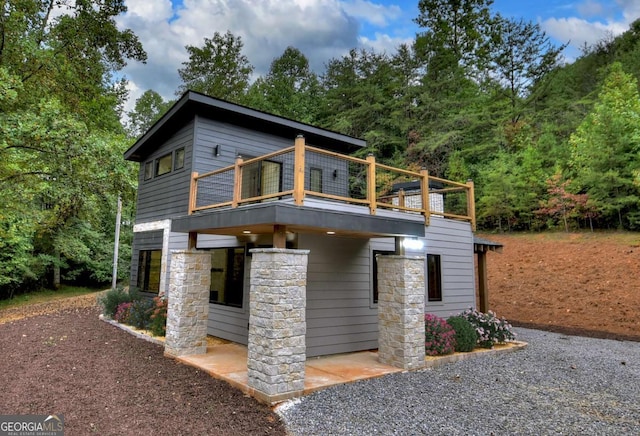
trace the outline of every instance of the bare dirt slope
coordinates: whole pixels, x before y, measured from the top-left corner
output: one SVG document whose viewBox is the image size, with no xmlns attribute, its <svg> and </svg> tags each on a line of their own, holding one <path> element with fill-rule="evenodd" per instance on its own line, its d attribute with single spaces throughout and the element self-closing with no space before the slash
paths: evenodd
<svg viewBox="0 0 640 436">
<path fill-rule="evenodd" d="M 208 374 L 163 356 L 163 347 L 139 339 L 98 319 L 99 312 L 93 295 L 86 298 L 76 297 L 72 300 L 28 306 L 37 310 L 28 314 L 26 307 L 20 310 L 25 317 L 18 319 L 18 311 L 0 311 L 0 345 L 2 352 L 0 363 L 0 411 L 5 414 L 63 414 L 65 423 L 65 435 L 139 435 L 143 434 L 176 435 L 285 435 L 285 428 L 279 417 L 268 407 L 245 395 L 225 382 L 212 378 Z"/>
<path fill-rule="evenodd" d="M 478 236 L 504 244 L 503 252 L 488 254 L 489 305 L 491 309 L 516 324 L 593 336 L 640 340 L 640 233 L 559 233 L 499 235 L 487 234 Z"/>
</svg>

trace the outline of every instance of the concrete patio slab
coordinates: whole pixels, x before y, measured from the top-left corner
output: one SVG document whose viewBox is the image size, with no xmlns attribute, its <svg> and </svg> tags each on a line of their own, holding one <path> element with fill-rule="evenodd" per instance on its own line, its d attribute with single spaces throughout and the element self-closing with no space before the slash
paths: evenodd
<svg viewBox="0 0 640 436">
<path fill-rule="evenodd" d="M 378 351 L 372 350 L 311 358 L 306 360 L 305 369 L 305 383 L 302 396 L 332 386 L 382 376 L 393 373 L 407 371 L 378 362 Z M 247 347 L 236 343 L 224 343 L 208 346 L 206 354 L 182 356 L 175 358 L 181 362 L 199 368 L 214 377 L 225 381 L 244 392 L 264 402 L 264 398 L 248 385 L 247 356 Z M 444 364 L 481 356 L 509 352 L 524 348 L 527 344 L 523 342 L 512 342 L 504 345 L 497 345 L 492 350 L 480 349 L 467 353 L 457 353 L 450 355 L 425 358 L 425 368 L 437 367 Z"/>
</svg>

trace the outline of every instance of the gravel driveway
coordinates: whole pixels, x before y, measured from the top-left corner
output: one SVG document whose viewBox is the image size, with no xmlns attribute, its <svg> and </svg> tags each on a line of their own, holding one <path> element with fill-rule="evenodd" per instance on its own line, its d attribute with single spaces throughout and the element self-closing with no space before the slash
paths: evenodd
<svg viewBox="0 0 640 436">
<path fill-rule="evenodd" d="M 526 349 L 493 357 L 488 356 L 447 365 L 436 369 L 395 374 L 372 380 L 335 387 L 281 405 L 278 409 L 292 435 L 417 435 L 421 434 L 438 435 L 640 435 L 640 343 L 580 337 L 519 328 L 518 339 L 530 343 Z"/>
</svg>

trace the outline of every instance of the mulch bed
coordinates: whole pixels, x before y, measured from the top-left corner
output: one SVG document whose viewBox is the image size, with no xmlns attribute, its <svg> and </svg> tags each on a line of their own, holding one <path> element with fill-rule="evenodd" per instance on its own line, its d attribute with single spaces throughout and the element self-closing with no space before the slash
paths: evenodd
<svg viewBox="0 0 640 436">
<path fill-rule="evenodd" d="M 163 356 L 163 347 L 139 339 L 98 319 L 99 310 L 95 306 L 71 308 L 0 324 L 0 348 L 2 352 L 0 363 L 0 414 L 64 414 L 65 435 L 84 435 L 92 433 L 104 435 L 151 434 L 192 435 L 196 434 L 235 435 L 285 435 L 284 425 L 272 410 L 224 382 L 212 378 L 207 374 Z"/>
</svg>

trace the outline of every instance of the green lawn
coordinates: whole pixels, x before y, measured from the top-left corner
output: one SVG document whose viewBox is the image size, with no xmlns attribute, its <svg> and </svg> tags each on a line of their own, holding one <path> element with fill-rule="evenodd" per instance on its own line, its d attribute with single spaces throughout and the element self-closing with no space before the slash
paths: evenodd
<svg viewBox="0 0 640 436">
<path fill-rule="evenodd" d="M 9 300 L 0 300 L 0 310 L 32 304 L 47 302 L 71 297 L 83 295 L 100 292 L 103 288 L 99 289 L 91 288 L 68 286 L 63 285 L 57 290 L 46 290 L 36 291 L 24 294 L 20 294 Z"/>
</svg>

